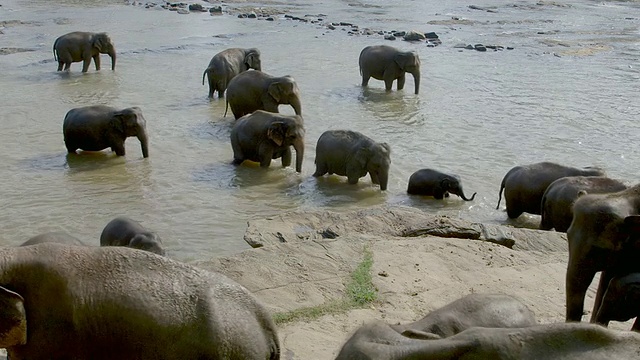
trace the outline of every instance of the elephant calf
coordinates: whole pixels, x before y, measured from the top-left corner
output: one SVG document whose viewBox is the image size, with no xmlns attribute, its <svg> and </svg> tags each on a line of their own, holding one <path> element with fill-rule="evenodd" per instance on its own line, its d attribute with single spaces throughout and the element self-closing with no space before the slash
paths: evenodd
<svg viewBox="0 0 640 360">
<path fill-rule="evenodd" d="M 420 320 L 403 325 L 390 325 L 394 330 L 406 337 L 421 339 L 432 339 L 449 337 L 474 326 L 504 328 L 512 328 L 532 326 L 536 324 L 534 313 L 518 300 L 511 296 L 502 294 L 469 294 L 443 307 L 433 311 Z"/>
<path fill-rule="evenodd" d="M 298 115 L 290 116 L 259 110 L 239 119 L 235 124 L 231 132 L 231 143 L 234 155 L 233 164 L 239 165 L 246 160 L 259 162 L 261 167 L 265 168 L 269 167 L 272 159 L 282 158 L 282 167 L 290 166 L 292 160 L 291 145 L 296 150 L 296 171 L 300 173 L 304 156 L 304 136 L 305 132 L 302 117 Z"/>
<path fill-rule="evenodd" d="M 349 184 L 356 184 L 360 178 L 369 174 L 374 184 L 379 184 L 382 191 L 387 189 L 389 170 L 391 162 L 390 157 L 391 149 L 387 143 L 379 143 L 358 132 L 346 130 L 328 130 L 323 133 L 318 140 L 316 148 L 316 156 L 315 160 L 316 170 L 313 176 L 320 177 L 327 173 L 347 176 Z"/>
<path fill-rule="evenodd" d="M 100 70 L 100 54 L 108 54 L 111 58 L 112 66 L 112 70 L 115 70 L 116 60 L 116 55 L 115 48 L 109 36 L 105 33 L 79 32 L 72 32 L 61 36 L 56 39 L 53 45 L 54 58 L 58 63 L 58 71 L 64 70 L 68 71 L 72 62 L 83 62 L 83 73 L 87 72 L 92 58 L 94 61 L 96 70 Z"/>
<path fill-rule="evenodd" d="M 540 215 L 541 211 L 541 202 L 544 192 L 551 183 L 560 178 L 570 176 L 605 176 L 605 174 L 600 168 L 588 167 L 582 169 L 565 166 L 550 162 L 541 162 L 534 164 L 519 166 L 513 168 L 507 172 L 502 181 L 499 193 L 499 200 L 496 209 L 499 209 L 503 190 L 504 190 L 508 218 L 514 219 L 518 217 L 524 212 Z"/>
<path fill-rule="evenodd" d="M 290 104 L 294 110 L 296 115 L 302 115 L 299 89 L 294 79 L 290 76 L 275 77 L 257 70 L 243 72 L 234 77 L 229 83 L 227 88 L 225 117 L 229 106 L 230 107 L 236 119 L 248 114 L 250 114 L 257 110 L 263 110 L 274 113 L 279 113 L 278 108 L 280 104 Z"/>
<path fill-rule="evenodd" d="M 601 176 L 571 176 L 561 178 L 555 181 L 548 186 L 543 195 L 541 202 L 541 215 L 540 230 L 549 230 L 554 229 L 559 232 L 566 232 L 571 224 L 573 217 L 573 203 L 578 197 L 588 193 L 607 193 L 621 191 L 628 187 L 620 181 Z"/>
<path fill-rule="evenodd" d="M 124 142 L 127 137 L 137 136 L 141 144 L 143 157 L 148 158 L 148 139 L 145 120 L 139 107 L 132 107 L 119 110 L 112 107 L 99 105 L 71 109 L 66 115 L 63 124 L 63 132 L 65 144 L 69 153 L 75 154 L 77 149 L 88 151 L 100 151 L 108 147 L 119 156 L 125 156 Z"/>
<path fill-rule="evenodd" d="M 432 196 L 436 199 L 442 199 L 445 197 L 449 197 L 449 194 L 457 195 L 466 201 L 472 201 L 476 195 L 474 192 L 471 198 L 467 198 L 464 194 L 460 178 L 457 175 L 447 174 L 431 169 L 422 169 L 413 173 L 409 179 L 407 193 L 414 195 Z"/>
<path fill-rule="evenodd" d="M 595 322 L 607 326 L 610 320 L 619 321 L 626 321 L 633 318 L 636 318 L 631 330 L 640 332 L 640 273 L 635 272 L 624 276 L 611 278 L 601 304 L 596 314 Z"/>
<path fill-rule="evenodd" d="M 164 256 L 165 252 L 160 237 L 145 228 L 139 223 L 127 217 L 122 216 L 115 218 L 108 223 L 103 230 L 100 237 L 100 246 L 124 246 L 147 251 Z"/>
<path fill-rule="evenodd" d="M 384 80 L 386 91 L 392 90 L 393 81 L 397 79 L 397 90 L 403 89 L 405 82 L 405 73 L 410 73 L 413 75 L 415 87 L 415 94 L 419 94 L 420 80 L 420 60 L 418 56 L 415 52 L 404 52 L 390 46 L 384 45 L 378 45 L 374 46 L 367 46 L 361 52 L 359 58 L 359 66 L 362 77 L 362 87 L 367 86 L 370 77 L 380 80 Z"/>
<path fill-rule="evenodd" d="M 44 243 L 56 243 L 69 245 L 82 246 L 87 246 L 82 241 L 75 237 L 65 232 L 59 231 L 61 232 L 50 232 L 37 235 L 29 239 L 19 246 L 27 246 L 39 244 Z"/>
<path fill-rule="evenodd" d="M 218 98 L 223 97 L 229 83 L 237 75 L 250 69 L 261 70 L 260 50 L 253 48 L 249 49 L 235 48 L 230 48 L 217 53 L 211 60 L 207 68 L 203 73 L 202 81 L 204 86 L 205 75 L 208 77 L 209 91 L 209 98 L 213 98 L 214 92 L 218 91 Z"/>
<path fill-rule="evenodd" d="M 11 360 L 89 359 L 96 360 L 130 359 L 145 360 L 206 359 L 240 359 L 253 360 L 280 359 L 280 349 L 275 325 L 265 307 L 244 287 L 219 273 L 211 272 L 147 252 L 121 247 L 84 247 L 49 243 L 30 246 L 0 248 L 0 348 L 5 348 Z"/>
</svg>

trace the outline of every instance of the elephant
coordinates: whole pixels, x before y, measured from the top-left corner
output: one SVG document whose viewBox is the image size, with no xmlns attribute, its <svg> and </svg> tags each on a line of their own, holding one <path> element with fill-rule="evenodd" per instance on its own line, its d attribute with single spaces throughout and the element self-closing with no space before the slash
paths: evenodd
<svg viewBox="0 0 640 360">
<path fill-rule="evenodd" d="M 602 271 L 594 302 L 591 321 L 594 321 L 609 282 L 614 277 L 640 271 L 640 183 L 622 191 L 604 194 L 587 194 L 578 198 L 573 205 L 573 220 L 567 232 L 569 255 L 566 276 L 566 321 L 581 321 L 583 313 L 585 294 L 596 273 Z"/>
<path fill-rule="evenodd" d="M 213 98 L 216 90 L 219 98 L 223 97 L 229 83 L 237 75 L 250 69 L 261 70 L 261 63 L 259 50 L 255 48 L 246 49 L 238 48 L 230 48 L 217 53 L 211 60 L 208 66 L 204 71 L 202 81 L 204 86 L 205 75 L 208 77 L 209 89 L 209 98 Z"/>
<path fill-rule="evenodd" d="M 457 195 L 466 201 L 471 201 L 475 198 L 476 194 L 474 192 L 471 198 L 467 198 L 464 194 L 460 178 L 456 175 L 443 173 L 439 171 L 431 169 L 422 169 L 413 173 L 409 179 L 407 193 L 413 195 L 433 196 L 436 199 L 441 200 L 451 194 Z"/>
<path fill-rule="evenodd" d="M 80 360 L 134 359 L 145 360 L 194 359 L 280 359 L 280 348 L 275 325 L 265 307 L 244 287 L 223 275 L 150 253 L 123 247 L 102 247 L 80 246 L 47 243 L 30 246 L 0 248 L 0 348 L 5 348 L 11 360 L 75 359 Z"/>
<path fill-rule="evenodd" d="M 259 162 L 261 167 L 265 168 L 269 167 L 272 159 L 281 158 L 283 168 L 291 165 L 292 155 L 291 146 L 296 150 L 296 172 L 301 173 L 304 151 L 304 137 L 305 133 L 303 119 L 300 115 L 282 115 L 261 110 L 256 111 L 237 120 L 231 132 L 230 138 L 234 156 L 233 165 L 239 165 L 245 160 Z"/>
<path fill-rule="evenodd" d="M 64 65 L 64 70 L 68 71 L 72 62 L 83 62 L 83 73 L 87 72 L 92 58 L 93 58 L 96 70 L 100 70 L 100 54 L 108 54 L 111 59 L 111 69 L 115 71 L 116 59 L 116 53 L 114 45 L 107 33 L 77 32 L 72 32 L 61 36 L 56 39 L 53 45 L 54 58 L 58 63 L 58 67 L 57 71 L 62 71 Z"/>
<path fill-rule="evenodd" d="M 602 302 L 596 314 L 595 322 L 602 325 L 607 326 L 610 320 L 621 321 L 626 321 L 632 318 L 636 318 L 631 330 L 640 332 L 640 272 L 633 273 L 611 279 L 603 296 Z"/>
<path fill-rule="evenodd" d="M 518 300 L 511 296 L 503 294 L 484 294 L 472 293 L 431 312 L 421 319 L 415 322 L 402 325 L 390 325 L 393 329 L 403 336 L 418 339 L 436 339 L 449 337 L 474 326 L 512 328 L 532 326 L 536 325 L 535 314 Z"/>
<path fill-rule="evenodd" d="M 132 107 L 119 110 L 112 107 L 100 105 L 93 105 L 72 109 L 66 114 L 63 124 L 63 131 L 66 148 L 70 154 L 75 154 L 77 149 L 88 151 L 99 151 L 109 147 L 119 156 L 125 156 L 124 142 L 127 137 L 137 136 L 141 144 L 143 158 L 148 158 L 148 139 L 145 120 L 139 107 Z"/>
<path fill-rule="evenodd" d="M 100 246 L 123 246 L 148 251 L 162 256 L 166 255 L 160 238 L 157 234 L 148 230 L 136 221 L 124 216 L 119 216 L 110 221 L 103 230 L 100 236 Z"/>
<path fill-rule="evenodd" d="M 589 360 L 624 359 L 636 359 L 640 357 L 640 334 L 633 332 L 611 330 L 595 324 L 581 323 L 552 323 L 519 328 L 498 328 L 472 327 L 448 338 L 428 340 L 409 338 L 399 333 L 382 321 L 376 321 L 362 326 L 351 336 L 341 349 L 335 360 L 415 360 L 419 359 L 440 360 L 472 360 L 481 359 L 504 360 L 574 359 Z"/>
<path fill-rule="evenodd" d="M 414 52 L 409 51 L 405 52 L 401 51 L 396 48 L 385 45 L 378 45 L 374 46 L 367 46 L 361 52 L 359 58 L 359 63 L 360 73 L 362 77 L 362 87 L 367 86 L 370 77 L 380 80 L 384 80 L 386 91 L 391 91 L 394 80 L 397 80 L 397 90 L 403 90 L 405 82 L 405 73 L 409 73 L 413 75 L 415 88 L 415 94 L 419 94 L 420 80 L 420 60 L 418 55 Z"/>
<path fill-rule="evenodd" d="M 253 70 L 240 73 L 229 82 L 227 90 L 225 117 L 229 106 L 230 107 L 236 119 L 253 112 L 257 110 L 263 110 L 274 113 L 278 113 L 278 106 L 281 104 L 290 104 L 294 110 L 296 115 L 302 115 L 300 96 L 298 86 L 294 79 L 290 76 L 275 77 L 258 70 Z"/>
<path fill-rule="evenodd" d="M 605 176 L 604 171 L 596 167 L 586 167 L 581 169 L 565 166 L 550 162 L 542 162 L 520 166 L 516 166 L 507 172 L 502 181 L 499 193 L 499 200 L 496 209 L 499 209 L 503 190 L 505 195 L 507 214 L 509 218 L 514 219 L 518 217 L 524 212 L 540 215 L 541 211 L 541 201 L 546 188 L 554 181 L 560 178 L 570 176 Z"/>
<path fill-rule="evenodd" d="M 82 246 L 86 246 L 86 244 L 79 239 L 63 231 L 57 232 L 49 232 L 40 234 L 32 237 L 19 246 L 27 246 L 39 244 L 44 243 L 55 243 L 71 245 Z"/>
<path fill-rule="evenodd" d="M 588 193 L 605 193 L 621 191 L 628 187 L 620 181 L 601 176 L 572 176 L 560 178 L 549 185 L 543 194 L 541 202 L 541 215 L 540 230 L 549 230 L 554 229 L 559 232 L 566 232 L 570 225 L 573 218 L 572 206 L 574 202 L 578 197 Z"/>
<path fill-rule="evenodd" d="M 315 162 L 316 170 L 313 176 L 320 177 L 327 173 L 347 176 L 349 184 L 356 184 L 360 178 L 370 174 L 372 183 L 379 184 L 382 191 L 387 190 L 389 170 L 391 162 L 390 158 L 391 148 L 387 143 L 378 143 L 359 132 L 347 130 L 328 130 L 323 133 L 317 141 Z"/>
</svg>

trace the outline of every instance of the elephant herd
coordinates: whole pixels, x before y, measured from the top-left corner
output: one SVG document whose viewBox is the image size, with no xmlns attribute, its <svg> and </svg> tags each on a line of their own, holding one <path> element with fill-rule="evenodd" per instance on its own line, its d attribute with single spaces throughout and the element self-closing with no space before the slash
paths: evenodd
<svg viewBox="0 0 640 360">
<path fill-rule="evenodd" d="M 130 218 L 117 217 L 106 225 L 100 237 L 100 246 L 89 246 L 65 232 L 36 235 L 18 247 L 0 248 L 0 348 L 6 348 L 10 359 L 281 359 L 277 330 L 266 308 L 249 291 L 224 275 L 204 270 L 167 258 L 160 237 Z M 376 321 L 357 330 L 340 350 L 337 359 L 447 359 L 640 358 L 640 334 L 615 332 L 594 324 L 580 324 L 586 291 L 597 271 L 602 271 L 591 321 L 606 326 L 610 320 L 625 321 L 640 314 L 640 184 L 630 187 L 608 177 L 600 168 L 574 168 L 548 162 L 515 167 L 506 174 L 500 186 L 498 209 L 504 193 L 508 218 L 517 218 L 524 212 L 541 215 L 540 229 L 568 232 L 569 256 L 566 278 L 566 323 L 537 325 L 532 312 L 525 305 L 508 295 L 471 294 L 433 312 L 413 323 L 395 326 Z M 202 76 L 208 78 L 209 98 L 224 96 L 236 119 L 230 135 L 234 165 L 249 160 L 269 168 L 271 160 L 279 158 L 285 168 L 293 162 L 292 146 L 296 152 L 296 172 L 302 172 L 305 130 L 298 85 L 291 76 L 274 77 L 261 71 L 260 50 L 231 48 L 214 55 Z M 139 107 L 118 109 L 98 104 L 69 110 L 63 122 L 64 143 L 69 153 L 110 149 L 119 156 L 125 156 L 124 140 L 135 135 L 140 140 L 143 157 L 149 157 L 146 121 Z M 385 191 L 388 186 L 391 147 L 352 130 L 328 130 L 317 140 L 314 177 L 332 174 L 346 176 L 350 185 L 367 175 Z M 420 61 L 415 53 L 403 52 L 389 46 L 369 46 L 361 51 L 359 62 L 364 87 L 371 77 L 384 81 L 387 91 L 397 79 L 397 89 L 403 89 L 406 72 L 413 74 L 416 94 L 420 91 Z M 57 38 L 53 47 L 59 70 L 68 70 L 72 62 L 83 61 L 83 72 L 87 71 L 92 58 L 98 71 L 102 52 L 110 55 L 115 70 L 116 50 L 107 34 L 75 32 Z M 407 193 L 442 199 L 452 194 L 472 202 L 464 193 L 459 176 L 423 168 L 410 176 Z M 278 114 L 279 104 L 290 104 L 296 115 Z M 638 318 L 631 329 L 640 331 Z"/>
</svg>

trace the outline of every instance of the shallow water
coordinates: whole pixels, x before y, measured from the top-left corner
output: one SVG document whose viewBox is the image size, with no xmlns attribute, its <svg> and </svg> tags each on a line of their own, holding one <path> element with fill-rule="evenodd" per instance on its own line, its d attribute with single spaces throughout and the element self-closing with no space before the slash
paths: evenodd
<svg viewBox="0 0 640 360">
<path fill-rule="evenodd" d="M 116 215 L 128 215 L 161 234 L 171 257 L 188 260 L 233 253 L 248 248 L 242 239 L 247 220 L 298 209 L 346 210 L 384 204 L 400 204 L 475 221 L 507 223 L 505 209 L 495 210 L 500 180 L 515 165 L 548 160 L 575 166 L 597 165 L 606 169 L 609 175 L 635 185 L 640 162 L 637 145 L 640 83 L 640 3 L 636 1 L 513 2 L 485 1 L 483 7 L 497 6 L 493 12 L 468 9 L 468 2 L 420 2 L 400 0 L 391 8 L 383 0 L 351 1 L 331 0 L 318 5 L 311 1 L 272 5 L 293 15 L 326 14 L 326 21 L 343 21 L 378 30 L 407 30 L 436 31 L 444 44 L 430 49 L 424 43 L 390 42 L 377 36 L 351 36 L 341 27 L 335 30 L 280 18 L 275 22 L 205 14 L 178 15 L 174 12 L 124 5 L 119 1 L 38 1 L 3 1 L 0 21 L 22 20 L 6 24 L 0 37 L 0 47 L 32 50 L 0 56 L 0 184 L 2 244 L 15 245 L 40 232 L 64 230 L 96 245 L 103 226 Z M 201 84 L 202 72 L 214 54 L 228 47 L 259 47 L 264 71 L 273 75 L 292 74 L 301 89 L 307 137 L 302 175 L 274 161 L 268 171 L 251 164 L 234 167 L 229 139 L 232 117 L 224 117 L 224 100 L 207 101 L 208 87 Z M 141 106 L 150 136 L 150 157 L 143 160 L 138 140 L 132 137 L 126 142 L 127 156 L 121 159 L 108 151 L 67 157 L 62 137 L 62 120 L 69 108 L 101 103 L 118 107 Z M 324 130 L 341 128 L 356 130 L 392 145 L 392 166 L 388 190 L 383 193 L 366 178 L 351 187 L 343 177 L 313 178 L 316 140 Z M 421 94 L 413 95 L 413 79 L 409 76 L 404 90 L 385 93 L 383 82 L 371 79 L 369 88 L 361 89 L 357 58 L 362 47 L 383 43 L 418 52 L 423 63 Z M 110 70 L 110 59 L 103 54 L 101 72 L 80 73 L 82 63 L 73 63 L 70 73 L 58 73 L 50 47 L 57 36 L 76 30 L 107 31 L 114 40 L 119 57 L 115 73 Z M 479 192 L 472 203 L 453 198 L 442 201 L 406 196 L 407 179 L 415 170 L 428 167 L 461 175 L 467 195 Z M 484 53 L 453 48 L 457 43 L 510 45 L 516 49 Z M 524 216 L 511 224 L 536 227 L 538 217 Z M 281 113 L 293 113 L 289 106 L 281 106 Z"/>
</svg>

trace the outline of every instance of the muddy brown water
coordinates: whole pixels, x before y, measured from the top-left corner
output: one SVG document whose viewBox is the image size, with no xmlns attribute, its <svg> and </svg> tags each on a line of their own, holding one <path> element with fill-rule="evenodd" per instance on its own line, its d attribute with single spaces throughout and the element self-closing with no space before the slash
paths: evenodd
<svg viewBox="0 0 640 360">
<path fill-rule="evenodd" d="M 509 223 L 503 210 L 495 210 L 499 185 L 504 174 L 515 165 L 548 160 L 576 166 L 596 165 L 605 168 L 611 176 L 633 184 L 638 183 L 640 101 L 640 2 L 634 1 L 482 2 L 492 12 L 470 9 L 465 1 L 444 2 L 399 0 L 392 7 L 380 0 L 272 3 L 259 5 L 281 10 L 293 15 L 323 14 L 324 21 L 347 22 L 377 30 L 415 30 L 436 32 L 444 44 L 430 49 L 423 43 L 383 40 L 381 36 L 349 35 L 345 26 L 330 30 L 321 25 L 288 20 L 281 15 L 274 21 L 239 19 L 234 15 L 211 16 L 206 13 L 184 15 L 111 1 L 12 1 L 0 6 L 0 45 L 8 55 L 0 55 L 0 206 L 1 245 L 15 245 L 40 232 L 63 230 L 95 245 L 105 224 L 115 216 L 128 215 L 161 234 L 171 257 L 189 260 L 234 253 L 249 247 L 241 240 L 248 220 L 297 209 L 327 209 L 341 211 L 385 204 L 414 206 L 429 213 L 444 214 L 476 221 L 535 226 L 539 218 L 530 215 Z M 214 53 L 229 47 L 259 47 L 264 71 L 273 75 L 293 75 L 301 89 L 307 136 L 302 175 L 274 161 L 268 171 L 251 164 L 231 166 L 232 153 L 229 139 L 232 117 L 224 117 L 224 100 L 207 100 L 207 87 L 201 84 L 202 73 Z M 143 159 L 137 138 L 126 140 L 127 157 L 118 157 L 108 151 L 67 157 L 62 136 L 62 121 L 68 109 L 91 104 L 104 104 L 118 107 L 141 106 L 148 123 L 151 158 Z M 392 146 L 392 165 L 388 191 L 382 192 L 365 177 L 353 187 L 342 177 L 313 178 L 315 142 L 324 130 L 342 128 L 356 130 Z M 361 48 L 378 43 L 418 52 L 423 65 L 421 94 L 413 95 L 413 79 L 408 77 L 405 90 L 386 93 L 382 82 L 371 79 L 369 88 L 361 89 L 357 61 Z M 81 63 L 73 63 L 70 73 L 57 73 L 51 50 L 54 39 L 75 30 L 106 31 L 113 37 L 118 53 L 117 71 L 111 72 L 109 57 L 102 55 L 102 71 L 81 74 Z M 460 175 L 468 197 L 478 191 L 474 202 L 464 202 L 456 197 L 441 201 L 406 196 L 407 179 L 415 171 L 426 166 Z M 513 50 L 481 52 L 454 48 L 459 43 L 513 46 Z M 224 7 L 255 6 L 245 2 Z M 293 113 L 290 107 L 281 106 L 282 113 Z"/>
</svg>

